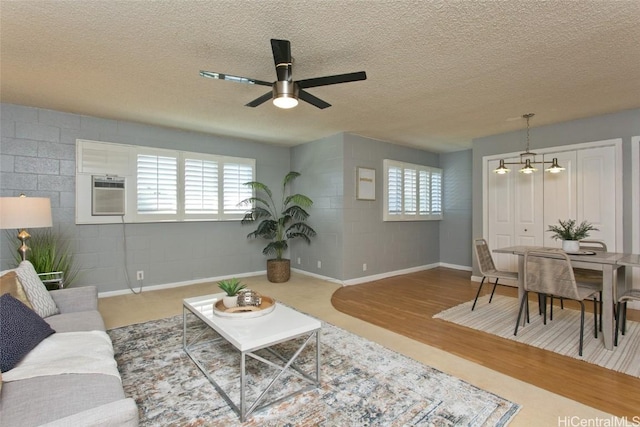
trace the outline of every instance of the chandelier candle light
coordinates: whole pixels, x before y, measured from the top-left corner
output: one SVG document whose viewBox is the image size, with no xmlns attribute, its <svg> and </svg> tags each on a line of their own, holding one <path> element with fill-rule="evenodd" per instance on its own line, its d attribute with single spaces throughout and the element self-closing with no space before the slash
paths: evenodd
<svg viewBox="0 0 640 427">
<path fill-rule="evenodd" d="M 532 165 L 539 164 L 550 164 L 550 166 L 544 170 L 551 173 L 558 173 L 566 169 L 558 165 L 557 158 L 553 158 L 551 162 L 539 161 L 535 160 L 536 153 L 530 152 L 529 150 L 530 136 L 529 119 L 535 115 L 534 113 L 529 113 L 521 116 L 526 119 L 526 148 L 525 152 L 521 153 L 519 162 L 505 162 L 504 159 L 500 159 L 498 168 L 493 171 L 498 174 L 505 174 L 511 171 L 504 165 L 524 165 L 519 171 L 520 173 L 529 174 L 539 170 Z"/>
</svg>

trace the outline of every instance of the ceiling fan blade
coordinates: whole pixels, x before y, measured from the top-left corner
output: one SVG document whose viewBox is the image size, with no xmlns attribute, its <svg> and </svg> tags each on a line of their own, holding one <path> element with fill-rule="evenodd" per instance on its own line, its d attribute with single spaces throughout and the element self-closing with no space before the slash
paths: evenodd
<svg viewBox="0 0 640 427">
<path fill-rule="evenodd" d="M 272 50 L 278 81 L 291 81 L 291 73 L 292 63 L 290 47 L 290 42 L 286 40 L 271 39 Z"/>
<path fill-rule="evenodd" d="M 359 72 L 336 75 L 321 77 L 302 80 L 296 82 L 301 89 L 316 87 L 349 82 L 364 80 L 366 80 L 366 74 L 363 70 Z"/>
<path fill-rule="evenodd" d="M 272 86 L 274 82 L 267 82 L 250 78 L 230 75 L 208 71 L 201 70 L 199 74 L 203 77 L 214 79 L 225 80 L 239 83 L 252 84 L 267 86 Z"/>
<path fill-rule="evenodd" d="M 298 92 L 298 98 L 303 100 L 315 106 L 320 109 L 324 109 L 331 106 L 332 105 L 328 103 L 323 100 L 316 97 L 305 91 L 300 89 Z"/>
<path fill-rule="evenodd" d="M 256 107 L 271 99 L 273 96 L 273 92 L 271 91 L 261 96 L 246 104 L 245 105 L 245 106 L 252 107 Z"/>
</svg>

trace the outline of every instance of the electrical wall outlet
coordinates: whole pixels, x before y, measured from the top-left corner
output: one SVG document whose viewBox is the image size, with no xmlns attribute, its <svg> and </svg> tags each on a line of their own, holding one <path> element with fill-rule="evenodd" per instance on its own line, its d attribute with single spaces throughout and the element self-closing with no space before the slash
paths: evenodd
<svg viewBox="0 0 640 427">
<path fill-rule="evenodd" d="M 362 266 L 364 272 L 365 271 L 367 270 L 367 264 L 365 263 L 363 263 L 363 268 Z"/>
<path fill-rule="evenodd" d="M 318 261 L 317 264 L 317 268 L 320 269 L 321 269 L 321 261 Z"/>
<path fill-rule="evenodd" d="M 144 271 L 142 270 L 138 271 L 137 272 L 137 280 L 139 281 L 144 280 Z"/>
<path fill-rule="evenodd" d="M 297 264 L 300 265 L 301 264 L 301 260 L 299 256 L 297 259 Z"/>
</svg>

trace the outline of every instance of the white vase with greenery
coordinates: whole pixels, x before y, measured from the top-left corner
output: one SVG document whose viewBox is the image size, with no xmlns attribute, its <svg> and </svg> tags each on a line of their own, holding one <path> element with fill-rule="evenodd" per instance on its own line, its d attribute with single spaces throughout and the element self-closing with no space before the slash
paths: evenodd
<svg viewBox="0 0 640 427">
<path fill-rule="evenodd" d="M 580 241 L 588 237 L 590 231 L 599 231 L 592 224 L 586 221 L 582 221 L 579 225 L 575 219 L 569 219 L 565 221 L 559 220 L 559 225 L 550 225 L 547 231 L 554 233 L 551 237 L 556 240 L 562 240 L 562 247 L 565 252 L 572 253 L 579 252 L 580 248 Z"/>
</svg>

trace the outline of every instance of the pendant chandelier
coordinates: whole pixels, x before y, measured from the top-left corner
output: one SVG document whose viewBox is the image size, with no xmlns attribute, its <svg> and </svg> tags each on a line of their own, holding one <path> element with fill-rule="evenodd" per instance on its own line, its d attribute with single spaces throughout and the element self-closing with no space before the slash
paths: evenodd
<svg viewBox="0 0 640 427">
<path fill-rule="evenodd" d="M 498 174 L 507 174 L 511 169 L 507 168 L 506 165 L 519 165 L 523 166 L 518 172 L 525 174 L 530 174 L 538 170 L 534 165 L 538 164 L 542 165 L 549 164 L 550 166 L 544 170 L 551 173 L 558 173 L 566 169 L 558 165 L 557 158 L 553 158 L 551 162 L 540 161 L 536 161 L 536 153 L 529 152 L 530 134 L 529 119 L 535 115 L 534 113 L 529 113 L 521 116 L 526 119 L 526 148 L 525 152 L 521 153 L 519 162 L 505 162 L 504 159 L 500 159 L 498 167 L 493 171 Z"/>
</svg>

